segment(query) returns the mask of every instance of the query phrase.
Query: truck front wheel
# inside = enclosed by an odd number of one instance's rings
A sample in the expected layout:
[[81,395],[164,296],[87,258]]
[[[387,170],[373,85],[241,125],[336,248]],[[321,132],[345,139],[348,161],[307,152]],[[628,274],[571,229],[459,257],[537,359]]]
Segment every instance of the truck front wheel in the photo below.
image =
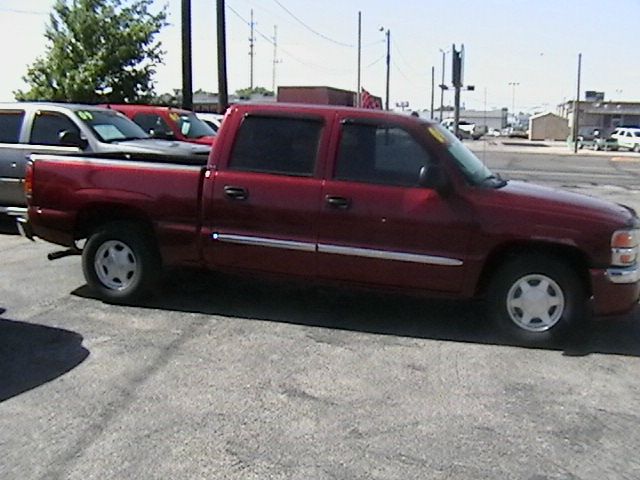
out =
[[565,338],[568,333],[586,320],[588,314],[587,297],[583,283],[575,271],[560,259],[543,256],[526,255],[512,260],[504,264],[495,274],[488,291],[488,299],[489,314],[501,332],[507,335],[510,339],[528,344],[544,344]]
[[93,290],[105,301],[117,303],[129,302],[140,298],[150,290],[159,275],[160,263],[152,242],[140,227],[134,223],[121,221],[110,223],[100,227],[89,237],[83,250],[82,261],[84,275],[88,285]]

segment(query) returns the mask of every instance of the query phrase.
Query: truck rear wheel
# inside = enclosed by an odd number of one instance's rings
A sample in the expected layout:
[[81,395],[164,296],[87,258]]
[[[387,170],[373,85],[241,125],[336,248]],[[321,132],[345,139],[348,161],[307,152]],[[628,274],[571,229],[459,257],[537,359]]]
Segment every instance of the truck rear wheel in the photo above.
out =
[[582,281],[574,270],[559,258],[543,256],[526,255],[514,259],[506,263],[496,273],[490,285],[488,293],[488,307],[490,316],[500,331],[511,339],[525,344],[536,345],[564,339],[571,330],[586,322],[588,313],[586,292]]
[[132,222],[118,221],[101,226],[89,237],[83,250],[82,261],[84,275],[88,285],[93,290],[105,301],[117,303],[129,302],[140,298],[149,291],[159,276],[160,266],[159,257],[153,243],[140,227]]

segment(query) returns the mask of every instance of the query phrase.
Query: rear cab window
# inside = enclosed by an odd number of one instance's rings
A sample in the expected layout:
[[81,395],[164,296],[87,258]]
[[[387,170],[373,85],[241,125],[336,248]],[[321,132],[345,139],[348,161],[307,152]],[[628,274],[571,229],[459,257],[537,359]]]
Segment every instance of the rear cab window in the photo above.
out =
[[265,116],[251,115],[244,118],[240,126],[232,151],[229,163],[230,170],[282,175],[312,177],[315,173],[320,140],[324,125],[323,121],[318,118],[297,118],[274,116]]
[[20,134],[25,115],[25,110],[2,110],[0,113],[0,143],[14,144],[20,142]]

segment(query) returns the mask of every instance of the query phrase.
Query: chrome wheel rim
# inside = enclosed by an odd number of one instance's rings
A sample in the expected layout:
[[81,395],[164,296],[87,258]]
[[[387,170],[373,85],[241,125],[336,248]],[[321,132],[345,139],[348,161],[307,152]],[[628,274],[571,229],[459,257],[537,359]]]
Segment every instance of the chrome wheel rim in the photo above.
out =
[[532,332],[541,332],[549,330],[561,320],[565,307],[565,299],[561,288],[553,279],[541,274],[531,274],[518,279],[512,286],[507,295],[507,310],[512,322],[524,330]]
[[120,291],[128,288],[137,278],[139,272],[136,258],[131,248],[123,242],[115,240],[111,240],[104,243],[97,249],[95,257],[94,266],[99,281],[109,289]]

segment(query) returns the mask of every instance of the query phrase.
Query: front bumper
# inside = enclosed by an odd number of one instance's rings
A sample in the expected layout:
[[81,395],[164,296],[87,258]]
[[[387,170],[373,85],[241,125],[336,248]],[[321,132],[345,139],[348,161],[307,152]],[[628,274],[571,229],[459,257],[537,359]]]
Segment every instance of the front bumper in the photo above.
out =
[[607,269],[606,274],[609,279],[612,283],[619,284],[626,284],[635,283],[640,281],[640,265],[636,265],[634,266],[625,268],[621,267],[611,268]]
[[636,307],[640,299],[640,264],[629,268],[592,269],[590,272],[592,288],[594,312],[597,315],[617,315],[626,314]]

